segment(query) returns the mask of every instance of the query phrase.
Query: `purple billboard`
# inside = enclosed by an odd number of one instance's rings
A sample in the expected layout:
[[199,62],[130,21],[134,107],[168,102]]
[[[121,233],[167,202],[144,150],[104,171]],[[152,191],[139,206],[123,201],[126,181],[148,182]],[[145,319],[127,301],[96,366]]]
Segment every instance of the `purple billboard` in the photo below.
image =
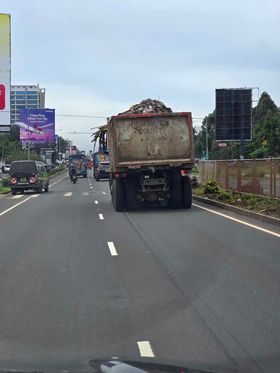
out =
[[38,144],[54,144],[55,140],[55,109],[21,109],[20,114],[20,122],[16,123],[20,128],[20,139],[23,145],[29,142],[31,144],[35,146]]

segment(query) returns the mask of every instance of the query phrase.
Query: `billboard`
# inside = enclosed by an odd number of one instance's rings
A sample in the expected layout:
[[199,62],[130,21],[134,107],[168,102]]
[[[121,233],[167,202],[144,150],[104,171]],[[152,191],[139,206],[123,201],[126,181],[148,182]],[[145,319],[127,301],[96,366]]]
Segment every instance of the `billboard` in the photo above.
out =
[[11,80],[11,44],[10,21],[10,14],[0,14],[0,132],[10,132],[10,102]]
[[20,139],[24,147],[28,143],[33,147],[37,148],[39,144],[42,146],[49,145],[53,145],[55,142],[55,109],[21,109],[20,114],[20,122],[15,123],[20,126]]
[[230,88],[232,89],[216,89],[216,141],[228,141],[251,140],[252,104],[252,89],[244,88],[236,89]]

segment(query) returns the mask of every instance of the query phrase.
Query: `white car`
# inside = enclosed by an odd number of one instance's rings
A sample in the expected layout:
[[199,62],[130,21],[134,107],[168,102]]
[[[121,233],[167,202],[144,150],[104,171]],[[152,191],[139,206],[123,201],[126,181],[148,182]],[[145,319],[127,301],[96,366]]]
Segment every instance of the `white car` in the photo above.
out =
[[4,173],[9,173],[10,171],[10,164],[5,164],[4,167],[4,171],[3,169]]

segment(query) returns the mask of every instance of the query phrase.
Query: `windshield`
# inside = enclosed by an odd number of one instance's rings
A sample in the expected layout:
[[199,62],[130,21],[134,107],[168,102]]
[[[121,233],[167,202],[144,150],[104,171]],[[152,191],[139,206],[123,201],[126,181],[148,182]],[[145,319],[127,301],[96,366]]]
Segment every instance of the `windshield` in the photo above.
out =
[[[50,372],[95,371],[87,362],[98,361],[105,371],[117,373],[136,361],[139,369],[148,361],[153,373],[162,371],[152,363],[161,363],[170,370],[172,363],[178,367],[173,372],[204,371],[213,372],[280,373],[280,0],[266,0],[0,0],[0,371],[10,368],[15,372]],[[118,364],[114,358],[124,359],[128,366]]]

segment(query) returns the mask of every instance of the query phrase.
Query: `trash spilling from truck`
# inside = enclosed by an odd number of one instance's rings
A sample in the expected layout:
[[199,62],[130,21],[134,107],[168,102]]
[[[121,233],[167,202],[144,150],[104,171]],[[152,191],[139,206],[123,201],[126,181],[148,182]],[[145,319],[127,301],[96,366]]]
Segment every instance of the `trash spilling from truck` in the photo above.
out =
[[148,98],[148,99],[143,100],[138,104],[132,105],[128,110],[124,112],[119,114],[119,115],[130,114],[136,114],[153,113],[172,112],[171,108],[166,107],[164,103],[158,100]]

